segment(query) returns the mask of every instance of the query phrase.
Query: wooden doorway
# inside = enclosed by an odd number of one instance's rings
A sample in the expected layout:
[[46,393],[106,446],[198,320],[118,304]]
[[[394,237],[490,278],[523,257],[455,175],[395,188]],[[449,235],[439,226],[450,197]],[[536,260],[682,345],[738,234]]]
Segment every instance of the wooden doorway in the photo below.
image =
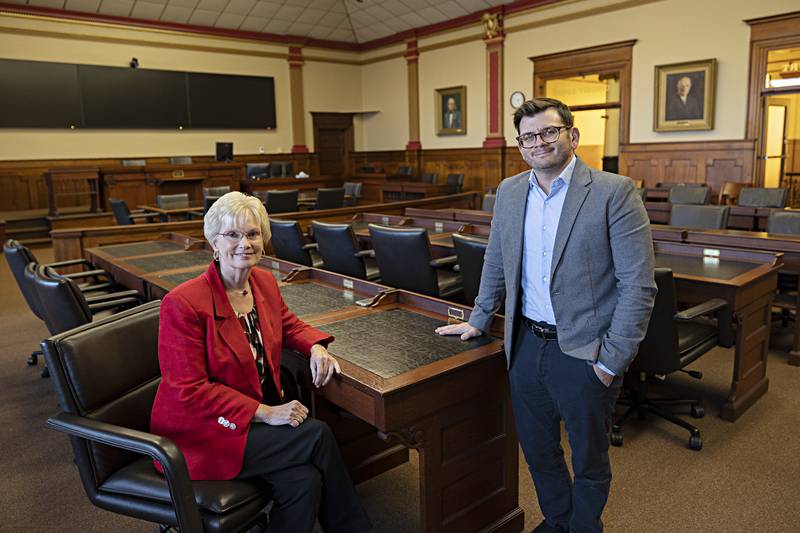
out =
[[320,176],[330,176],[345,179],[350,174],[349,161],[350,153],[354,150],[353,113],[326,113],[312,112],[314,136],[314,149],[318,156]]

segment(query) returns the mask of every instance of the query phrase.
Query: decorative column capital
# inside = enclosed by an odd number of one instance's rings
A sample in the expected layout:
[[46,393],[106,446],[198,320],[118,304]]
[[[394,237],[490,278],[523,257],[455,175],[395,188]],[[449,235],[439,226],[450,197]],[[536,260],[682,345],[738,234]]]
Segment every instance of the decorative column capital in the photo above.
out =
[[484,35],[483,39],[488,45],[503,41],[505,37],[502,13],[498,12],[485,12],[482,17],[482,21],[484,29]]
[[417,63],[419,55],[418,46],[418,41],[415,39],[413,40],[406,41],[406,50],[404,54],[405,59],[409,63]]
[[304,61],[303,50],[301,46],[292,46],[291,44],[288,48],[288,52],[287,61],[289,62],[290,68],[300,68],[304,65]]
[[488,12],[483,15],[482,20],[484,28],[484,35],[483,40],[486,45],[487,83],[487,135],[483,142],[483,148],[502,148],[506,146],[503,130],[503,98],[504,42],[505,36],[503,26],[502,12]]

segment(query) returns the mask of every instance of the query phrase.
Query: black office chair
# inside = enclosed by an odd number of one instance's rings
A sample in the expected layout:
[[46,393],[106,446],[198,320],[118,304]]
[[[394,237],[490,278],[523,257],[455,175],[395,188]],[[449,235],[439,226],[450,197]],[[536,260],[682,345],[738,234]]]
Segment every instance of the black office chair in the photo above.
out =
[[446,180],[446,184],[448,187],[448,194],[454,194],[462,192],[464,180],[464,174],[448,174]]
[[[674,415],[672,411],[674,407],[689,406],[693,418],[702,418],[705,412],[700,400],[692,400],[653,398],[648,395],[648,380],[654,376],[663,376],[682,371],[698,379],[702,378],[702,372],[685,370],[687,366],[718,345],[726,347],[733,346],[732,314],[727,302],[722,299],[712,299],[677,313],[675,285],[672,270],[664,268],[655,268],[655,280],[658,288],[646,335],[639,347],[638,354],[627,372],[626,387],[626,396],[618,401],[618,405],[629,406],[624,414],[616,420],[611,433],[611,444],[621,446],[623,442],[621,427],[634,413],[641,418],[650,413],[688,430],[691,435],[688,447],[698,451],[703,448],[699,429]],[[711,314],[717,315],[715,320],[704,318]]]
[[363,182],[344,182],[345,196],[350,198],[345,198],[344,206],[354,206],[359,204],[362,194]]
[[204,216],[215,202],[221,197],[217,196],[205,196],[204,198],[204,202],[202,214]]
[[670,219],[669,224],[677,227],[703,229],[724,229],[727,225],[730,207],[728,206],[692,205],[674,204],[671,207]]
[[271,243],[274,253],[277,258],[311,267],[322,268],[323,263],[317,252],[317,244],[307,242],[298,222],[289,220],[279,220],[270,218]]
[[260,199],[264,205],[269,215],[291,212],[297,212],[299,209],[298,202],[299,190],[294,189],[290,190],[255,191],[254,195]]
[[788,189],[779,188],[751,188],[747,187],[740,190],[738,201],[738,205],[750,207],[777,208],[785,208],[787,200]]
[[482,211],[493,212],[496,199],[496,194],[485,194],[482,203]]
[[[38,263],[34,254],[25,246],[13,239],[9,239],[3,246],[3,251],[11,271],[24,298],[30,309],[37,318],[44,321],[44,317],[35,284],[33,273]],[[105,271],[95,268],[87,261],[83,259],[77,259],[47,264],[46,266],[54,269],[79,266],[85,270],[78,272],[62,275],[79,283],[79,290],[85,293],[93,293],[110,290],[113,286],[113,281]],[[37,364],[40,353],[37,349],[27,357],[27,364],[32,366]],[[31,265],[31,273],[26,275],[26,268]]]
[[431,296],[449,299],[457,298],[462,292],[461,275],[444,269],[449,266],[455,266],[457,259],[454,255],[438,259],[432,259],[430,242],[427,232],[424,228],[396,228],[369,224],[370,235],[381,277],[382,284]]
[[[270,503],[270,492],[266,485],[252,481],[190,481],[183,454],[172,441],[149,432],[150,414],[157,389],[161,379],[157,353],[159,302],[152,302],[44,340],[42,345],[62,412],[47,421],[47,427],[69,435],[75,462],[88,498],[95,506],[116,513],[160,524],[162,532],[171,527],[186,532],[243,532],[256,525],[267,528],[265,509]],[[164,467],[164,474],[159,474],[153,467],[154,460]]]
[[202,191],[203,191],[203,198],[210,196],[215,197],[219,197],[232,191],[231,190],[230,186],[217,186],[215,187],[204,187]]
[[[782,326],[787,327],[790,319],[796,319],[797,307],[797,295],[800,288],[800,273],[794,270],[782,269],[778,275],[778,287],[773,306],[781,310],[780,316]],[[770,212],[767,228],[768,233],[774,235],[781,235],[800,236],[800,212],[776,210]]]
[[271,174],[269,162],[263,164],[246,164],[246,176],[252,179],[264,179],[269,178]]
[[342,208],[344,205],[344,201],[345,191],[344,187],[339,187],[337,188],[321,188],[317,189],[316,200],[314,207],[315,210],[328,209],[333,209]]
[[376,262],[371,258],[372,250],[361,250],[351,224],[340,224],[312,221],[312,230],[318,247],[318,251],[322,259],[324,269],[348,276],[375,281],[379,280],[380,275]]
[[435,173],[422,173],[421,176],[421,180],[422,182],[431,184],[435,185],[437,182],[437,174]]
[[670,188],[669,197],[670,204],[697,205],[705,205],[709,203],[710,199],[710,188],[704,185],[687,185],[683,186],[674,186]]
[[293,176],[293,163],[285,161],[274,161],[270,163],[270,175],[273,177],[289,177]]
[[184,156],[177,157],[169,157],[169,164],[174,165],[185,165],[194,163],[192,157]]
[[453,238],[454,248],[458,263],[458,270],[462,276],[464,293],[463,296],[464,302],[468,305],[473,305],[478,293],[485,254],[488,243],[487,239],[478,237],[460,234],[453,234]]
[[153,215],[146,213],[142,210],[130,211],[125,201],[119,199],[109,198],[109,202],[115,219],[118,225],[130,225],[134,224],[138,221],[143,221],[149,223],[153,222]]

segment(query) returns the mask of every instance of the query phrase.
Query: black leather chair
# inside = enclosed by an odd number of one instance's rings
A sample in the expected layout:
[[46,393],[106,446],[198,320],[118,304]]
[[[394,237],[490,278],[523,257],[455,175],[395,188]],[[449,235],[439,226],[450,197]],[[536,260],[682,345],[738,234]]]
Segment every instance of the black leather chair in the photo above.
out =
[[710,188],[703,185],[686,185],[684,186],[675,186],[670,188],[669,197],[669,203],[674,204],[705,205],[709,203],[710,199]]
[[293,177],[293,163],[285,161],[274,161],[270,163],[270,173],[271,177]]
[[[797,296],[800,289],[800,272],[783,268],[778,275],[778,289],[774,299],[773,306],[781,311],[781,325],[786,328],[790,319],[796,319],[797,311]],[[768,234],[800,236],[800,212],[776,210],[770,212],[767,228]]]
[[204,197],[204,202],[202,214],[204,216],[215,202],[221,197],[218,196],[208,196]]
[[263,164],[246,164],[246,176],[252,179],[264,179],[269,178],[271,174],[270,169],[270,163],[265,163]]
[[730,208],[729,206],[694,205],[672,204],[671,209],[669,225],[686,228],[709,229],[726,229]]
[[363,182],[346,182],[343,184],[345,191],[345,196],[350,198],[345,198],[344,205],[347,206],[354,206],[359,204],[362,194]]
[[[183,454],[171,440],[149,433],[150,414],[156,391],[161,379],[157,354],[159,302],[152,302],[44,340],[42,345],[62,412],[48,420],[47,427],[69,435],[74,459],[87,496],[95,506],[116,513],[160,524],[162,532],[171,527],[186,532],[243,532],[258,524],[266,528],[265,507],[271,502],[268,486],[249,481],[190,481]],[[164,467],[164,475],[159,474],[153,467],[153,459]]]
[[448,194],[454,194],[462,192],[464,180],[464,174],[448,174],[446,180],[446,184],[448,187]]
[[458,263],[458,270],[462,276],[464,293],[463,298],[466,305],[473,305],[478,293],[483,265],[485,252],[488,244],[488,240],[483,238],[455,233],[453,237],[454,248]]
[[336,188],[321,188],[317,189],[316,200],[314,207],[315,210],[328,209],[333,209],[342,208],[344,205],[344,201],[345,191],[344,187],[338,187]]
[[360,249],[351,224],[340,224],[312,221],[312,229],[323,264],[323,268],[344,275],[372,281],[379,281],[380,275],[376,262],[371,257],[373,251]]
[[463,291],[460,274],[444,269],[456,265],[457,259],[454,255],[437,259],[432,258],[430,242],[427,232],[424,228],[396,228],[370,224],[369,228],[372,244],[382,280],[382,284],[431,296],[449,299],[457,298]]
[[184,156],[177,157],[169,157],[169,164],[174,165],[185,165],[194,163],[192,157]]
[[277,258],[311,267],[321,268],[323,263],[317,252],[317,244],[307,242],[298,222],[289,220],[279,220],[270,218],[271,243],[274,253]]
[[[683,311],[677,312],[675,285],[672,270],[663,268],[655,268],[655,279],[658,289],[646,336],[640,345],[637,355],[626,374],[625,395],[617,404],[629,407],[612,427],[611,444],[621,446],[623,441],[621,427],[634,413],[641,418],[650,413],[688,430],[690,434],[689,448],[699,450],[703,447],[700,431],[694,426],[674,415],[672,411],[674,407],[689,406],[692,417],[701,418],[705,413],[700,400],[656,399],[648,395],[648,380],[654,376],[663,376],[682,371],[698,379],[702,377],[702,372],[684,370],[687,366],[718,345],[729,347],[733,345],[732,312],[724,299],[713,299],[697,305]],[[704,317],[711,314],[717,315],[715,320]]]
[[781,188],[751,188],[747,187],[740,190],[738,200],[738,205],[750,207],[779,208],[785,208],[787,200],[787,196],[788,190]]
[[205,198],[209,196],[218,197],[222,196],[227,193],[232,192],[230,186],[218,186],[214,187],[203,187],[203,197]]
[[258,197],[264,204],[269,215],[291,212],[297,212],[299,209],[298,202],[299,190],[294,189],[290,190],[282,190],[254,191],[254,196]]
[[422,182],[431,184],[435,185],[437,182],[437,177],[438,177],[436,173],[422,173],[421,176],[421,180]]
[[484,211],[493,212],[496,199],[496,194],[490,194],[486,193],[482,201],[482,210]]
[[130,225],[134,224],[138,221],[143,221],[148,223],[153,222],[153,215],[140,210],[134,211],[130,211],[125,201],[119,199],[109,198],[109,203],[116,221],[118,225]]

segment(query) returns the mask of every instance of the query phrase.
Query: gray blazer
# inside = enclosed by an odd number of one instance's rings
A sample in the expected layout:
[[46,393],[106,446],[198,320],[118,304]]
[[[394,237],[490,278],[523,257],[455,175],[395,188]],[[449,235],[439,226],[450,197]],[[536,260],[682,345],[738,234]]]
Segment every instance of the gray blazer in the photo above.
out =
[[[551,267],[551,299],[558,330],[558,341],[562,352],[577,358],[601,363],[617,375],[623,374],[635,356],[646,331],[656,292],[654,277],[654,254],[648,216],[631,180],[625,177],[592,169],[578,159],[565,198],[556,234]],[[479,291],[468,323],[486,332],[505,290],[505,349],[507,362],[510,367],[515,333],[521,321],[520,293],[524,222],[530,171],[502,180],[498,189],[488,246],[485,256]]]

